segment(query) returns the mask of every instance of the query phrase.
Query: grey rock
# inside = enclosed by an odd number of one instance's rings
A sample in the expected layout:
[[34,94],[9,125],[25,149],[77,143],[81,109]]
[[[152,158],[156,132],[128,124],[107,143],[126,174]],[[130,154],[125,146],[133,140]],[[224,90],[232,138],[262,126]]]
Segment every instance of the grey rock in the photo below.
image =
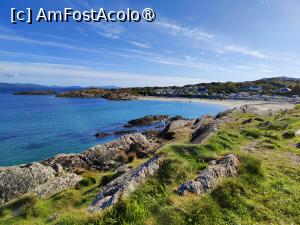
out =
[[134,191],[135,191],[138,186],[148,177],[153,175],[159,168],[160,164],[160,158],[157,156],[153,156],[151,159],[136,169],[128,172],[124,174],[112,181],[104,187],[103,187],[101,191],[95,198],[92,205],[88,208],[90,212],[97,212],[114,205],[119,201],[125,198]]
[[203,125],[209,123],[207,122],[211,122],[214,118],[213,116],[206,114],[204,115],[199,118],[198,118],[194,121],[193,122],[193,128],[197,128]]
[[201,195],[206,193],[210,193],[216,186],[222,178],[232,176],[236,176],[237,174],[237,169],[240,163],[239,159],[234,155],[230,154],[220,159],[216,160],[210,162],[210,164],[207,169],[203,170],[196,179],[197,180],[191,180],[183,184],[178,188],[177,193],[180,195],[184,195],[188,193],[192,193],[197,195]]
[[232,120],[233,119],[228,116],[221,116],[223,117],[219,117],[212,120],[210,119],[204,118],[199,122],[198,123],[199,126],[196,128],[192,134],[191,143],[195,144],[199,144],[203,143],[216,133],[222,125],[228,122],[231,122]]
[[58,174],[62,174],[64,172],[63,169],[62,165],[58,164],[54,164],[52,167],[56,172]]
[[52,178],[51,178],[44,183],[38,186],[32,191],[31,192],[42,198],[51,196],[56,193],[62,190],[72,186],[75,186],[77,182],[78,182],[83,178],[73,173],[66,173],[58,177]]
[[97,145],[93,147],[82,153],[76,154],[60,154],[56,156],[46,160],[42,161],[41,163],[48,166],[52,166],[55,164],[61,164],[63,168],[71,171],[77,168],[105,170],[115,168],[117,165],[126,161],[126,155],[133,152],[136,153],[137,157],[140,158],[147,156],[154,151],[154,146],[148,140],[145,136],[139,133],[125,135],[114,141],[101,145]]
[[105,132],[98,132],[100,133],[96,133],[95,136],[97,138],[102,138],[107,137],[113,134]]
[[300,129],[295,132],[295,136],[300,136]]
[[160,132],[159,137],[161,137],[167,139],[172,139],[175,131],[182,128],[187,126],[191,126],[192,125],[192,121],[190,120],[186,120],[180,119],[178,120],[174,120],[169,122],[165,128]]
[[64,174],[60,176],[52,167],[46,166],[39,163],[35,163],[31,164],[18,166],[6,167],[0,168],[0,183],[1,203],[4,203],[14,198],[18,197],[22,195],[30,192],[35,193],[40,197],[45,197],[49,194],[53,194],[67,187],[73,186],[73,185],[82,178],[74,174]]
[[144,117],[132,120],[129,121],[127,125],[123,126],[125,127],[140,126],[144,126],[149,125],[154,123],[166,121],[169,117],[170,116],[164,115],[149,115]]

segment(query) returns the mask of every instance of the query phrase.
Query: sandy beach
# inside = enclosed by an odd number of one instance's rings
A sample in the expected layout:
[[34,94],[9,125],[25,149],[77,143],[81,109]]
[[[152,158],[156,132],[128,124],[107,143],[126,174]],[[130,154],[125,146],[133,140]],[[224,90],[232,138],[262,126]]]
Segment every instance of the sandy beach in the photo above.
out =
[[146,97],[139,97],[138,100],[160,101],[174,101],[181,102],[202,103],[207,104],[222,105],[231,108],[239,107],[245,105],[252,105],[260,109],[261,110],[273,110],[290,109],[295,107],[295,105],[288,103],[276,102],[249,100],[221,100],[215,99],[217,100],[211,99],[204,99],[176,97],[162,97],[148,96]]

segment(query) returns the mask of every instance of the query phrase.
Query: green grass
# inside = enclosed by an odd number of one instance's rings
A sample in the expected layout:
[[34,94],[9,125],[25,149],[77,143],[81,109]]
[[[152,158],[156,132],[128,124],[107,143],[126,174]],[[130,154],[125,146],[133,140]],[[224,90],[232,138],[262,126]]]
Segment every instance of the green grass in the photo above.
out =
[[[218,132],[202,145],[196,145],[188,143],[190,136],[189,132],[162,147],[158,152],[163,160],[161,167],[155,175],[144,183],[131,196],[114,207],[97,214],[88,213],[86,209],[102,186],[119,176],[113,170],[104,173],[83,171],[79,173],[85,178],[74,187],[56,194],[48,199],[37,199],[29,195],[9,203],[7,207],[0,211],[0,224],[29,224],[77,225],[98,224],[120,224],[129,225],[176,224],[180,225],[193,224],[277,224],[300,224],[300,166],[291,159],[290,153],[300,156],[300,152],[296,145],[300,142],[300,138],[292,135],[300,126],[300,108],[298,108],[270,116],[261,116],[237,113],[233,114],[234,122],[224,124]],[[200,197],[190,195],[183,197],[176,194],[178,186],[188,180],[196,178],[199,172],[207,167],[209,161],[230,153],[238,155],[241,163],[239,168],[237,177],[224,179],[211,193]],[[257,143],[255,150],[248,152],[245,147],[252,143]],[[134,160],[130,165],[135,168],[146,160]]]

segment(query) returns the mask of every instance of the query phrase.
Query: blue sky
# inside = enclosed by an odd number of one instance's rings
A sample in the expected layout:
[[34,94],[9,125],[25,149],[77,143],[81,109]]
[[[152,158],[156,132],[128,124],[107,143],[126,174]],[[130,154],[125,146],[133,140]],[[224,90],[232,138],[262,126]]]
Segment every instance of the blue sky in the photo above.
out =
[[[84,86],[95,85],[139,86],[182,85],[192,83],[216,81],[236,81],[253,80],[265,77],[284,76],[300,77],[300,1],[296,0],[190,0],[186,1],[178,0],[154,0],[150,1],[130,0],[62,0],[58,1],[42,0],[29,0],[25,1],[13,0],[2,0],[0,10],[0,81],[57,85],[80,85]],[[135,23],[54,23],[14,24],[10,23],[10,11],[12,7],[20,10],[29,7],[36,13],[40,7],[50,10],[61,10],[66,7],[83,10],[97,9],[103,7],[109,10],[125,10],[129,7],[134,10],[141,10],[148,7],[153,8],[157,15],[156,21],[152,23],[145,22]]]

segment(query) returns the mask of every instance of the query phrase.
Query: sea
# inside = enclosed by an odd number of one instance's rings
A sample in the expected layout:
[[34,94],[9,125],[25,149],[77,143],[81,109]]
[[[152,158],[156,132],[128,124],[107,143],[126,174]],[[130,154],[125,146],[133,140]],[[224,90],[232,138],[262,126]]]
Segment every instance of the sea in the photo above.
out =
[[7,94],[0,94],[0,166],[7,166],[30,163],[36,161],[46,159],[60,153],[78,153],[83,151],[94,145],[105,143],[118,138],[114,135],[99,139],[94,136],[99,132],[112,132],[124,129],[122,126],[126,124],[129,120],[152,114],[162,115],[181,116],[188,118],[197,118],[204,114],[210,114],[214,115],[221,111],[226,110],[225,106],[200,103],[191,103],[189,102],[136,100],[130,101],[110,101],[99,98],[84,99],[78,98],[57,98],[53,96],[27,96]]

